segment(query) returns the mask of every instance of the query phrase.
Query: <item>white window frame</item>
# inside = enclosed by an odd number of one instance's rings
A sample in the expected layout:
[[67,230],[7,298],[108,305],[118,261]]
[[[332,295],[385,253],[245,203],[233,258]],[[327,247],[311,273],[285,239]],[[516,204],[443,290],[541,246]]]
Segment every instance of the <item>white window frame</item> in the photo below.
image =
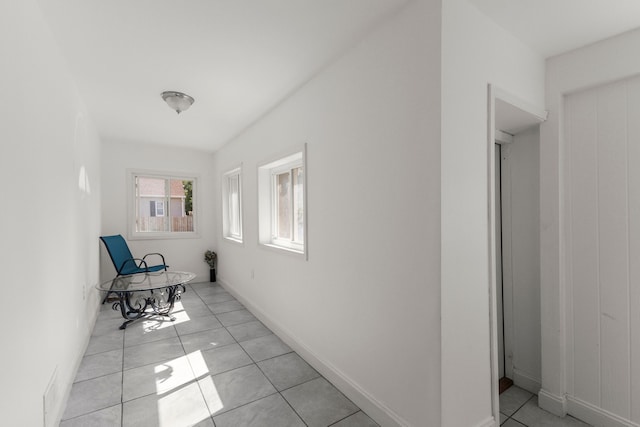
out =
[[[180,172],[156,171],[133,169],[127,169],[127,220],[128,238],[131,240],[166,239],[199,238],[199,186],[200,176],[196,174],[192,174]],[[159,179],[169,180],[193,181],[192,195],[193,231],[174,231],[142,232],[136,230],[136,223],[139,205],[136,183],[136,177],[145,177]],[[164,207],[164,217],[170,217],[170,188],[165,194]]]
[[[262,164],[258,167],[258,213],[259,243],[263,248],[273,249],[304,257],[304,259],[308,259],[308,211],[307,207],[308,193],[307,189],[308,173],[306,162],[306,144],[273,160]],[[303,231],[302,236],[304,241],[300,242],[294,241],[293,226],[293,209],[291,209],[292,221],[292,233],[290,239],[281,239],[276,236],[278,218],[277,207],[277,190],[276,175],[292,170],[298,167],[302,168],[304,178],[302,183]],[[294,181],[291,181],[291,188]],[[291,202],[293,206],[293,196]]]
[[[222,204],[223,236],[226,240],[237,243],[243,243],[243,194],[242,163],[241,165],[226,172],[222,177]],[[238,233],[233,231],[233,224],[232,215],[234,217],[232,196],[230,187],[232,179],[237,179],[238,183],[237,201],[238,207],[237,217],[238,223]]]

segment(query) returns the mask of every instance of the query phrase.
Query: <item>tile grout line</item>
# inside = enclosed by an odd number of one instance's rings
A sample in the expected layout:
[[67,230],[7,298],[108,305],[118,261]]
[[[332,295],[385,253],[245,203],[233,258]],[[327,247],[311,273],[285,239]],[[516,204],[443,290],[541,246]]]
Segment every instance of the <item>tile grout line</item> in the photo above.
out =
[[[251,357],[228,329],[218,318],[217,314],[212,311],[208,304],[207,304],[197,292],[193,287],[192,289],[209,310],[211,313],[221,325],[221,328],[208,329],[204,331],[219,329],[224,329],[232,337],[234,341],[240,348],[249,358],[252,362],[250,364],[220,372],[216,373],[216,375],[227,373],[240,368],[253,365],[262,372],[257,364],[253,358]],[[211,414],[211,410],[209,409],[208,404],[201,387],[199,381],[200,377],[196,376],[196,374],[189,358],[187,360],[194,376],[195,380],[198,384],[201,394],[209,411],[210,417],[215,426],[214,414]],[[278,389],[274,387],[275,393],[262,397],[262,398],[251,401],[222,413],[222,414],[227,413],[249,404],[278,393]],[[186,355],[186,349],[185,349],[179,334],[176,328],[176,333],[177,333]],[[234,324],[228,326],[234,326],[242,324],[252,322],[250,321]],[[240,310],[245,309],[244,307],[237,310],[233,310],[228,312],[218,313],[218,314],[222,314]],[[230,343],[219,347],[218,348],[223,348],[234,344]],[[217,348],[205,350],[207,351],[211,351],[216,349]],[[265,374],[265,378],[273,385],[270,381]],[[203,378],[207,376],[214,376],[211,374],[201,377]],[[234,297],[233,300],[228,301],[238,301]],[[194,333],[203,332],[203,331],[194,332]],[[186,335],[191,335],[189,334],[183,334]],[[186,307],[184,310],[186,311]]]
[[[237,409],[247,405],[258,401],[273,395],[279,395],[303,424],[307,427],[309,426],[300,415],[285,397],[281,392],[292,388],[296,386],[290,387],[284,390],[279,390],[271,380],[265,373],[258,363],[244,348],[241,343],[242,342],[250,341],[251,339],[246,340],[242,341],[238,341],[234,335],[229,331],[227,326],[223,325],[225,329],[231,336],[235,342],[249,358],[257,368],[271,385],[275,391],[275,393],[269,395],[253,401],[252,402],[248,402],[240,406],[229,411],[230,412]],[[260,362],[273,359],[283,355],[278,355],[260,361]],[[269,328],[265,326],[270,332],[271,335],[275,335],[277,337]],[[282,354],[290,354],[296,352],[292,351]],[[241,303],[240,303],[245,310],[247,308]],[[220,321],[215,313],[214,312],[214,316]],[[301,384],[311,381],[311,379],[302,383]],[[261,338],[261,337],[252,338],[252,339]],[[234,300],[238,301],[237,300],[234,296]],[[260,320],[256,318],[257,322]],[[249,323],[248,321],[243,323]],[[231,326],[236,326],[234,325],[228,325]],[[299,383],[295,386],[300,385]],[[268,336],[268,334],[263,336]]]
[[[177,336],[185,354],[186,359],[189,366],[194,377],[194,380],[197,385],[200,392],[206,408],[209,414],[209,418],[214,425],[214,427],[216,423],[213,419],[213,415],[209,406],[209,404],[204,393],[200,384],[200,382],[189,357],[188,356],[180,335],[177,330],[176,325],[172,325],[174,327]],[[189,286],[190,289],[197,295],[200,300],[204,303],[201,297],[193,287]],[[211,311],[209,307],[205,304],[205,305],[209,311]],[[183,304],[183,309],[186,313],[186,309]],[[216,316],[211,312],[212,315],[218,320]]]
[[505,419],[505,424],[509,419],[513,419],[516,422],[523,425],[523,426],[528,427],[523,423],[512,417],[520,410],[531,400],[537,395],[533,394],[523,403],[509,416],[508,417],[506,421]]
[[104,407],[105,408],[99,408],[86,413],[77,415],[73,417],[65,419],[60,419],[60,423],[78,419],[79,418],[94,414],[103,410],[123,405],[120,403],[116,403],[116,404]]
[[125,353],[125,335],[126,327],[122,332],[122,357],[121,372],[120,370],[121,376],[121,381],[120,404],[120,410],[121,414],[120,421],[120,426],[123,427],[124,425],[124,404],[123,400],[124,388],[124,375]]
[[[260,366],[259,363],[267,360],[271,360],[288,354],[295,354],[308,365],[306,361],[292,349],[289,352],[258,361],[257,361],[249,354],[246,351],[240,342],[228,331],[227,326],[223,325],[229,334],[233,337],[236,342],[245,352],[264,376],[274,388],[276,391],[293,411],[303,423],[304,425],[308,427],[308,425],[301,416],[295,409],[282,393],[283,392],[318,379],[318,378],[322,378],[333,387],[346,399],[356,407],[357,411],[348,415],[345,417],[330,424],[330,425],[334,425],[339,422],[357,413],[362,411],[360,407],[354,403],[348,398],[329,381],[321,374],[314,368],[309,365],[318,375],[317,377],[307,380],[282,390],[278,390],[278,389],[264,372]],[[273,335],[280,339],[274,332],[265,325],[265,326],[271,333]],[[241,304],[246,311],[246,307],[241,303]],[[255,319],[262,323],[259,319]],[[254,402],[250,402],[246,404],[253,403]],[[216,314],[213,315],[217,318]],[[248,321],[243,323],[249,323]],[[246,340],[242,342],[250,341]],[[241,407],[247,404],[239,406]],[[236,326],[234,325],[228,325],[231,326]],[[262,398],[269,397],[266,396]]]
[[[296,387],[294,386],[281,390],[279,390],[256,361],[254,360],[252,356],[248,354],[242,345],[236,339],[236,341],[249,357],[253,362],[258,369],[277,392],[273,394],[278,394],[284,401],[287,405],[304,425],[308,427],[308,425],[299,413],[295,409],[282,393],[282,392],[290,389]],[[267,360],[271,360],[284,355],[294,353],[296,352],[292,351],[283,354],[262,360],[260,362]],[[295,386],[308,382],[312,380],[308,380],[304,382]],[[271,334],[276,335],[272,332],[271,330]],[[269,396],[265,396],[265,398]]]
[[[308,427],[308,425],[286,399],[278,389],[264,372],[255,360],[245,349],[242,345],[240,341],[238,341],[234,335],[228,330],[227,326],[222,325],[225,329],[232,337],[236,343],[249,358],[266,379],[271,385],[275,391],[275,393],[263,397],[252,402],[247,403],[229,411],[230,412],[239,408],[245,406],[249,404],[276,394],[280,395],[280,396],[292,410],[304,425]],[[276,335],[268,328],[267,329],[272,333],[270,334]],[[275,356],[266,360],[272,359],[279,356]],[[217,320],[217,316],[215,313],[214,315]],[[242,303],[240,304],[246,309]],[[234,296],[234,300],[238,301],[237,300]],[[243,323],[249,323],[248,321]],[[231,326],[236,326],[234,325],[228,325]],[[249,341],[248,339],[244,341]]]
[[[328,427],[334,426],[339,423],[351,417],[360,412],[368,416],[367,414],[358,407],[358,410],[355,412],[346,416],[345,417],[334,422],[328,425]],[[372,420],[375,424],[379,426],[376,422]]]
[[[308,363],[292,349],[282,354],[275,355],[259,361],[249,354],[242,344],[252,340],[272,335],[280,339],[273,331],[264,325],[259,319],[254,316],[252,320],[226,325],[221,322],[218,316],[237,311],[244,310],[248,311],[244,305],[238,301],[241,307],[229,311],[225,311],[218,313],[214,313],[209,304],[206,303],[203,298],[194,287],[188,285],[188,290],[192,291],[195,295],[194,301],[203,303],[207,307],[207,311],[221,324],[220,328],[206,329],[199,331],[182,334],[179,333],[175,323],[170,323],[174,330],[185,356],[188,354],[182,339],[183,336],[220,329],[224,329],[227,334],[233,339],[233,342],[220,346],[205,351],[212,351],[236,344],[248,358],[251,362],[246,365],[229,369],[216,373],[216,375],[227,373],[240,368],[254,365],[273,388],[274,392],[236,407],[228,410],[219,415],[225,414],[271,396],[278,395],[285,401],[287,405],[304,425],[308,425],[288,400],[284,397],[283,392],[315,380],[321,378],[332,385],[329,381],[312,367],[311,368],[316,372],[317,376],[286,388],[279,390],[261,367],[259,363],[274,359],[291,354],[295,354],[308,365]],[[240,341],[230,332],[229,328],[249,323],[257,322],[263,325],[265,329],[269,333]],[[120,383],[121,387],[119,404],[121,412],[120,417],[120,421],[121,427],[124,426],[125,419],[124,408],[124,379],[125,365],[126,337],[126,328],[122,333],[121,349],[122,353],[122,359],[120,373]],[[210,418],[215,426],[214,414],[211,413],[206,397],[200,385],[200,380],[208,376],[214,376],[209,373],[197,377],[191,360],[187,357],[187,362],[193,376],[193,380],[187,382],[184,386],[190,385],[194,381],[198,383],[198,388],[205,403]],[[362,411],[363,410],[356,405],[337,389],[339,393],[355,406],[357,410],[341,419],[331,423],[330,425],[334,425]],[[221,304],[238,300],[232,295],[230,300],[212,304],[210,305]],[[141,367],[155,364],[160,362],[155,362],[150,364],[129,368],[128,370],[136,369]],[[156,342],[173,338],[171,337],[148,342],[150,343]],[[145,395],[129,400],[132,401],[149,396]],[[89,413],[92,413],[105,409],[107,408],[101,408]],[[203,289],[210,285],[203,282]],[[219,285],[212,285],[218,287],[227,292],[224,288]],[[99,378],[110,374],[105,374],[94,378]],[[187,313],[187,309],[183,306],[184,313]],[[95,353],[100,354],[111,350]],[[145,345],[149,343],[142,343],[138,345]],[[513,413],[518,411],[524,404]]]

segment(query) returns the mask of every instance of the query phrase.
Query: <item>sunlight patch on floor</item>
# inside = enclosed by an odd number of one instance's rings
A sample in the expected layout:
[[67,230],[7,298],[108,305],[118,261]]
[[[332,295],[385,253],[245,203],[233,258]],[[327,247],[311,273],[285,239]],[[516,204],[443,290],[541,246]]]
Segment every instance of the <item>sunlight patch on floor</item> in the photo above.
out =
[[187,357],[191,365],[191,367],[196,378],[200,378],[209,375],[209,369],[200,349],[187,355]]
[[174,318],[175,316],[175,320],[171,322],[174,326],[175,325],[186,322],[190,320],[191,320],[186,310],[183,308],[181,303],[177,302],[176,302],[173,309],[172,313],[171,313]]
[[210,417],[210,414],[204,401],[197,381],[159,398],[157,402],[157,411],[158,421],[157,425],[160,427],[171,427],[192,426]]
[[189,383],[194,382],[195,378],[188,359],[185,355],[181,357],[158,365],[154,366],[154,373],[156,392],[157,395],[161,395],[184,386]]
[[148,319],[142,320],[142,324],[143,334],[147,334],[156,331],[169,327],[171,327],[173,323],[167,318],[162,318],[159,316],[154,316]]
[[203,393],[206,397],[207,401],[206,402],[208,407],[211,414],[214,415],[223,409],[224,405],[221,399],[213,380],[212,376],[207,376],[199,381],[200,386]]
[[[189,357],[185,355],[167,362],[154,366],[157,401],[157,426],[164,427],[192,426],[210,417],[210,413],[202,395],[199,385],[193,372]],[[188,356],[192,356],[191,360],[197,361],[199,351]],[[200,359],[204,362],[200,354]]]

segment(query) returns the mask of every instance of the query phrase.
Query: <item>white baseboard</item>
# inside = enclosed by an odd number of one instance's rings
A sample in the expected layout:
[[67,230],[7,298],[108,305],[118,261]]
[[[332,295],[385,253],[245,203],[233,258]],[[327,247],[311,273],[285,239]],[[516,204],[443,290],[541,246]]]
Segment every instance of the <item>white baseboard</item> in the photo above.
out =
[[537,395],[541,388],[541,380],[530,375],[514,367],[513,372],[513,380],[515,385]]
[[498,427],[499,425],[499,419],[497,422],[496,419],[492,416],[487,419],[476,425],[475,427]]
[[[218,278],[218,283],[236,298],[255,316],[296,352],[307,362],[360,408],[364,412],[383,427],[411,427],[408,422],[366,391],[358,384],[325,359],[316,354],[299,339],[280,324],[272,319],[269,315],[239,294],[229,283],[222,279]],[[496,424],[483,424],[477,427],[492,427]]]
[[635,423],[579,399],[571,396],[567,396],[567,401],[568,413],[577,418],[592,425],[600,427],[640,427],[640,424]]
[[541,388],[538,394],[538,403],[541,408],[555,415],[560,417],[564,417],[567,413],[567,401],[565,396],[553,394]]
[[56,421],[55,425],[59,424],[66,408],[73,384],[78,371],[82,362],[90,341],[94,327],[101,309],[101,294],[97,292],[90,293],[92,300],[93,307],[90,308],[91,316],[86,324],[88,328],[83,338],[83,342],[80,348],[80,352],[76,354],[70,373],[70,377],[62,380],[60,397],[62,395],[55,417]]

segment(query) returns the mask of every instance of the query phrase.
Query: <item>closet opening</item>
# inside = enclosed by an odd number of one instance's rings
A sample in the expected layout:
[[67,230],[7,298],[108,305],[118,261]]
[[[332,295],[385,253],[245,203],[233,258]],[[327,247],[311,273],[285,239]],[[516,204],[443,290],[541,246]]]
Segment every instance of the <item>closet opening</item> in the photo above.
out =
[[492,299],[492,357],[494,416],[499,416],[499,394],[514,385],[537,395],[541,385],[540,260],[540,218],[539,214],[540,174],[539,148],[540,140],[539,126],[545,114],[527,106],[503,92],[490,88],[490,125],[492,129],[489,146],[491,241]]

